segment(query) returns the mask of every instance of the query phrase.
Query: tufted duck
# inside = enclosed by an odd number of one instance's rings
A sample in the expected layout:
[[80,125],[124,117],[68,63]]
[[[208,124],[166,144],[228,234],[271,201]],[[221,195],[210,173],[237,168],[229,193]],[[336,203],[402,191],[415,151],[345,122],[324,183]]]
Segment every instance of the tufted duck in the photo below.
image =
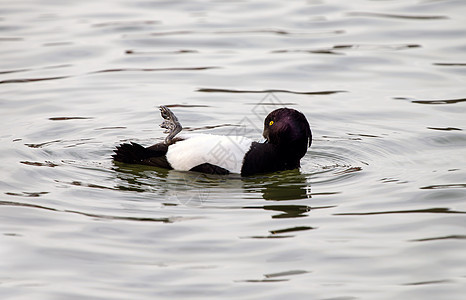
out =
[[273,111],[265,118],[263,136],[267,140],[263,143],[255,142],[248,138],[239,136],[223,136],[207,134],[176,135],[183,129],[175,115],[165,106],[160,106],[161,114],[165,120],[160,126],[167,129],[168,136],[162,142],[146,148],[134,142],[118,145],[113,157],[115,161],[134,164],[140,164],[184,171],[194,171],[215,174],[221,174],[238,173],[244,176],[256,174],[295,169],[300,167],[300,160],[306,153],[312,142],[312,133],[306,117],[299,111],[289,108],[281,108]]

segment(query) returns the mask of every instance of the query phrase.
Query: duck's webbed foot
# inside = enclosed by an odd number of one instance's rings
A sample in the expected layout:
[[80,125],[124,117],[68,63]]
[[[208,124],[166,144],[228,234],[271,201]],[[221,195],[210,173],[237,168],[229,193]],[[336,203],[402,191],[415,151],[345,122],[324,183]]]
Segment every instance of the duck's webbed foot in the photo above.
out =
[[176,116],[174,114],[168,107],[162,105],[162,106],[159,107],[161,112],[161,115],[164,120],[159,126],[166,129],[164,133],[168,133],[168,135],[165,139],[165,144],[170,144],[175,136],[182,130],[182,127]]

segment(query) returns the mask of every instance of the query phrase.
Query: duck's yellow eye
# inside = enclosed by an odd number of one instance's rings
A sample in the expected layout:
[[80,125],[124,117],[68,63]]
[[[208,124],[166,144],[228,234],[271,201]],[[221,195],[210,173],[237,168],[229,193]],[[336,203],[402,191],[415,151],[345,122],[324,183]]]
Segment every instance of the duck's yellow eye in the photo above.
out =
[[274,121],[270,121],[269,123],[269,127],[270,126],[274,124]]

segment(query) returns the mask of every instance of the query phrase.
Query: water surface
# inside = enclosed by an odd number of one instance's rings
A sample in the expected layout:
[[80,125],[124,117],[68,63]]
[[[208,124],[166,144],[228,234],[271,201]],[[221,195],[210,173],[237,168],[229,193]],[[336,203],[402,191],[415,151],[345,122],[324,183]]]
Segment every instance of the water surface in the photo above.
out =
[[[81,1],[74,3],[47,0],[1,2],[0,9],[0,119],[2,124],[0,150],[2,165],[0,173],[0,293],[3,299],[284,299],[462,299],[465,292],[466,106],[466,30],[464,1],[293,1]],[[269,111],[287,105],[305,113],[315,134],[312,147],[303,159],[301,169],[246,178],[187,173],[113,163],[109,157],[117,144],[131,140],[148,146],[164,139],[157,105],[170,105],[187,130],[206,133],[241,134],[260,141],[263,120]]]

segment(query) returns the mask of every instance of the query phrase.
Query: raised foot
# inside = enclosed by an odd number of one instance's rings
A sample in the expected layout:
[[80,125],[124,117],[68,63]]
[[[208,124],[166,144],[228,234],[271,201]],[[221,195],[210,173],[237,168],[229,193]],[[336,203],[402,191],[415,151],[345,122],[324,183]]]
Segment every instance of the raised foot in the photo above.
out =
[[182,130],[182,127],[176,116],[174,114],[168,107],[162,105],[162,106],[158,107],[160,108],[161,115],[164,120],[160,125],[160,127],[167,129],[163,132],[168,134],[168,135],[165,139],[165,144],[170,144],[175,136]]

